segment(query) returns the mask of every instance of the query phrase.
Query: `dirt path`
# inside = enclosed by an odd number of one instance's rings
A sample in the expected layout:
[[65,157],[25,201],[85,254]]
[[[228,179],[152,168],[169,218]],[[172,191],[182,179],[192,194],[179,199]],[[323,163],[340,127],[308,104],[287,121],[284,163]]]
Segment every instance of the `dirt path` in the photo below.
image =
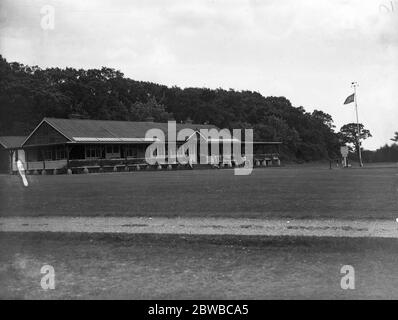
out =
[[250,235],[279,236],[306,236],[329,237],[369,237],[398,238],[398,223],[393,220],[347,220],[327,219],[323,220],[313,219],[299,219],[295,220],[277,219],[244,219],[222,218],[158,218],[136,217],[0,217],[0,232],[74,232],[97,233],[146,233],[179,234]]

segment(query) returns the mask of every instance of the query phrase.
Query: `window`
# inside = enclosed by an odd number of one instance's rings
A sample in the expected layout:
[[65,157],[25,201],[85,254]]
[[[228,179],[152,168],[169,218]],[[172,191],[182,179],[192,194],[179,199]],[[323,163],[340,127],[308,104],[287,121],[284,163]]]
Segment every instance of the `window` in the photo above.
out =
[[135,158],[139,157],[138,156],[138,151],[137,146],[125,146],[125,149],[126,157]]
[[120,146],[118,145],[109,145],[105,147],[106,154],[106,158],[109,159],[116,158],[120,158]]
[[66,159],[66,155],[65,148],[63,147],[57,147],[55,153],[55,159],[57,160]]
[[26,161],[37,161],[41,160],[41,158],[37,149],[27,149],[25,155],[26,153]]
[[51,149],[48,149],[44,150],[43,154],[44,158],[44,160],[52,160],[52,151]]
[[101,148],[98,146],[92,146],[88,145],[87,147],[86,145],[86,159],[94,159],[101,158],[101,153],[102,155]]
[[106,153],[119,153],[119,146],[117,145],[109,145],[111,146],[107,146],[106,149]]
[[118,145],[108,145],[106,148],[106,153],[112,154],[116,154],[120,152],[120,149]]

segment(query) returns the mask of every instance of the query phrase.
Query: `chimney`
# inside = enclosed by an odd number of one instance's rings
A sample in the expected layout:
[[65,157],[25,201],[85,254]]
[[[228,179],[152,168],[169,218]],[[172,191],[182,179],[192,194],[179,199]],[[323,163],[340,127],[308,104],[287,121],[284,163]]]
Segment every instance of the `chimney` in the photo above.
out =
[[192,119],[188,117],[185,121],[186,124],[192,124],[193,123]]

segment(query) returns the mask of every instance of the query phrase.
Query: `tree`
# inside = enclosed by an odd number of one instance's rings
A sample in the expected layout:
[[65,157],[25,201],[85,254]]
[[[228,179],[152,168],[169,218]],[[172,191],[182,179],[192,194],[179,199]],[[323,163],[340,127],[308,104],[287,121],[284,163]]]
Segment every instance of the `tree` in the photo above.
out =
[[333,120],[332,116],[319,110],[314,110],[312,114],[312,117],[317,120],[321,121],[324,125],[331,129],[335,128],[334,123],[333,125]]
[[[372,136],[369,130],[365,129],[363,124],[360,123],[357,127],[357,123],[350,123],[341,127],[339,134],[342,141],[343,142],[349,145],[350,149],[353,145],[355,148],[355,150],[358,154],[360,149],[361,144],[361,140],[364,140]],[[359,125],[359,138],[358,135],[358,127]]]
[[150,82],[138,81],[125,77],[121,71],[104,67],[97,69],[51,68],[42,69],[37,66],[30,66],[15,62],[7,62],[0,54],[0,135],[28,135],[44,117],[56,117],[60,118],[73,117],[92,119],[143,121],[150,118],[158,122],[164,122],[173,117],[178,123],[189,118],[199,124],[209,123],[221,128],[235,129],[242,128],[254,128],[255,139],[264,140],[282,141],[281,151],[287,160],[315,160],[332,158],[339,153],[339,137],[334,130],[333,120],[331,116],[319,110],[309,113],[302,107],[294,107],[287,98],[271,96],[266,97],[257,92],[245,91],[188,87],[183,89],[178,87],[169,87]]
[[132,103],[129,110],[130,116],[129,120],[136,121],[144,121],[150,118],[153,118],[153,121],[160,122],[167,122],[173,115],[165,111],[164,105],[157,102],[156,98],[149,96],[148,101],[144,103],[139,101]]
[[391,140],[391,141],[398,142],[398,130],[397,132],[396,130],[395,135]]

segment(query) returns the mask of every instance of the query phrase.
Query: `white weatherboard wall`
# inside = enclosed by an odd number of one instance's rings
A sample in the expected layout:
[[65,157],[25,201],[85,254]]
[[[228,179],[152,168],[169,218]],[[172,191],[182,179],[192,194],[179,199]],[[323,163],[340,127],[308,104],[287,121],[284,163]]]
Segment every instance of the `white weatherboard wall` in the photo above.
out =
[[[18,170],[17,165],[17,159],[22,161],[22,163],[26,164],[25,157],[25,151],[23,150],[17,150],[13,152],[12,159],[12,169],[13,171],[17,171]],[[17,156],[18,153],[18,158]]]

